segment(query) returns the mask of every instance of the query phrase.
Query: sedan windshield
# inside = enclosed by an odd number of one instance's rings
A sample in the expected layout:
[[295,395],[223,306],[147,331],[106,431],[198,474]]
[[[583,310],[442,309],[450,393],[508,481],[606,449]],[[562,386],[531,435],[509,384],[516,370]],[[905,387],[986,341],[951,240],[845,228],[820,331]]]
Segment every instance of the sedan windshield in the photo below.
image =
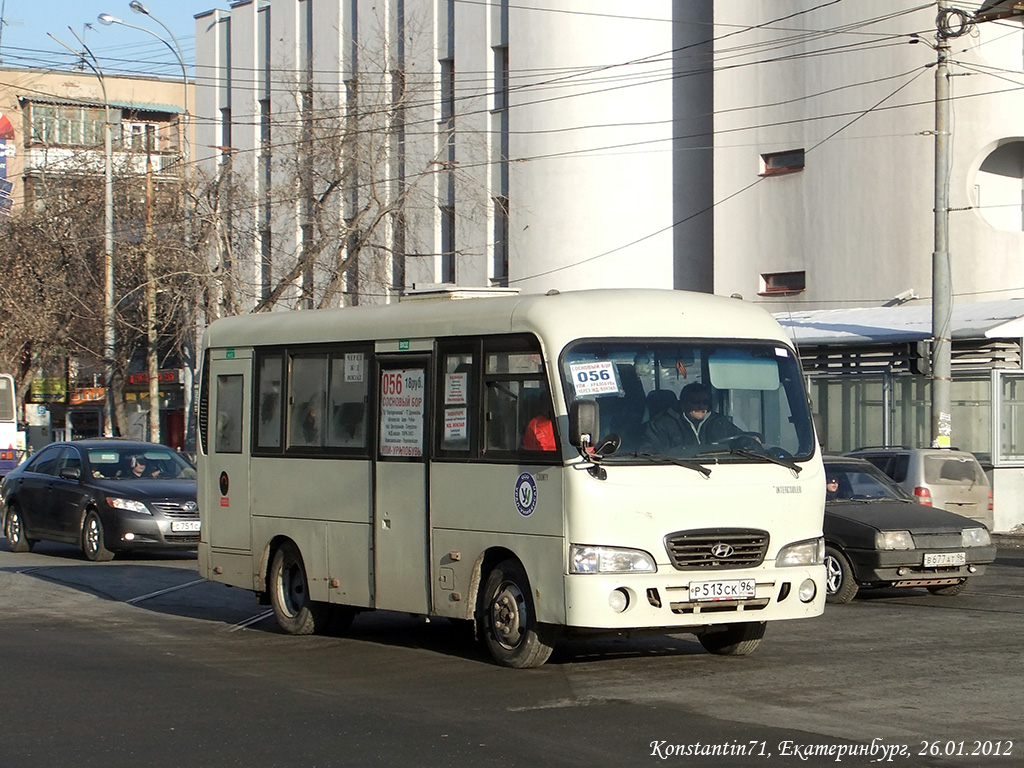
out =
[[826,501],[867,501],[881,499],[907,501],[909,498],[905,492],[872,467],[826,464]]
[[796,357],[787,346],[770,342],[659,340],[588,340],[571,345],[562,355],[562,374],[570,407],[574,400],[591,399],[599,405],[600,436],[616,435],[622,443],[609,460],[641,460],[692,459],[701,462],[778,460],[806,459],[814,453],[814,432]]
[[92,448],[88,453],[88,465],[93,477],[97,478],[125,480],[168,479],[196,479],[195,469],[182,457],[174,451],[157,447],[151,448],[135,447]]

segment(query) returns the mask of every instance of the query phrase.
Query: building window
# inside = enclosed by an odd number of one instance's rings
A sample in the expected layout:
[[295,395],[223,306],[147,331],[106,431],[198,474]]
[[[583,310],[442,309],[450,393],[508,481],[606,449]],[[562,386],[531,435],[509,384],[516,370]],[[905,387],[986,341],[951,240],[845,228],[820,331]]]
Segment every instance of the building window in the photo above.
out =
[[764,154],[761,155],[761,165],[760,176],[777,175],[802,171],[805,166],[805,150],[801,148],[781,152]]
[[509,50],[507,45],[493,46],[494,66],[494,86],[492,111],[498,111],[507,110],[509,105],[508,99],[509,93]]
[[494,246],[491,284],[495,286],[507,287],[509,275],[509,200],[507,196],[500,196],[492,199],[494,208]]
[[456,283],[455,254],[455,228],[456,224],[455,209],[453,205],[441,206],[440,210],[441,216],[441,283]]
[[220,132],[221,143],[219,148],[222,154],[222,159],[226,159],[232,148],[232,121],[231,110],[228,106],[220,110],[221,119]]
[[[94,147],[102,144],[104,140],[105,110],[101,107],[86,107],[67,105],[37,104],[33,102],[30,106],[31,132],[31,142],[49,145]],[[119,120],[120,112],[112,113],[111,121]]]
[[806,291],[806,276],[804,271],[795,271],[793,272],[771,273],[762,274],[759,295],[782,295],[798,293]]

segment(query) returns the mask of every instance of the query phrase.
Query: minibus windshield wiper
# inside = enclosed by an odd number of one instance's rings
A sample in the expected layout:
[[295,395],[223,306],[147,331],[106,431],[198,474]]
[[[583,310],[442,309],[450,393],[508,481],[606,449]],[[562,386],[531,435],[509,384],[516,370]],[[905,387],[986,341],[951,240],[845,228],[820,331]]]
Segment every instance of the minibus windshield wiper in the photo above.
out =
[[802,467],[797,464],[792,460],[743,448],[732,447],[699,452],[698,457],[704,456],[737,455],[756,460],[773,463],[787,468],[797,473],[802,472]]
[[657,454],[646,452],[634,452],[626,455],[641,458],[650,459],[660,463],[669,463],[699,472],[705,477],[709,477],[711,473],[711,469],[696,460],[676,458],[659,453]]

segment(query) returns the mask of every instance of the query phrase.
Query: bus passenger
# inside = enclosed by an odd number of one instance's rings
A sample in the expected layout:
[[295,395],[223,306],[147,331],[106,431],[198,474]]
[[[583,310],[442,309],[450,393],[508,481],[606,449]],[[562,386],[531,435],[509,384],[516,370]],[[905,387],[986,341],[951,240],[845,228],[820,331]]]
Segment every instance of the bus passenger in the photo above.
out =
[[556,446],[552,421],[548,414],[540,413],[530,420],[525,430],[521,446],[526,450],[537,451],[556,451]]
[[703,383],[693,382],[682,389],[677,407],[669,408],[647,423],[642,440],[643,449],[648,452],[663,453],[677,449],[712,443],[719,443],[744,434],[727,416],[710,412],[711,398],[709,389]]

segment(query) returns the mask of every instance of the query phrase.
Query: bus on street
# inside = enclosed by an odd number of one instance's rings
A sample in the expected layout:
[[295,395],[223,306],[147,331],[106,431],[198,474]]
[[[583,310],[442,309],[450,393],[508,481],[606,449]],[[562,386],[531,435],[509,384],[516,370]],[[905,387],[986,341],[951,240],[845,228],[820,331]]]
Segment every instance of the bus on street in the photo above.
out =
[[20,461],[21,453],[18,448],[18,417],[16,401],[16,392],[14,380],[10,374],[0,374],[0,479],[17,466]]
[[755,649],[771,621],[815,617],[824,611],[823,467],[798,356],[780,326],[763,310],[742,300],[679,291],[613,289],[464,299],[409,297],[390,305],[238,316],[214,321],[205,335],[199,406],[200,575],[252,591],[272,607],[280,626],[293,635],[343,630],[362,611],[380,609],[470,622],[497,663],[518,668],[543,665],[556,643],[580,633],[691,633],[712,654],[743,655]]

